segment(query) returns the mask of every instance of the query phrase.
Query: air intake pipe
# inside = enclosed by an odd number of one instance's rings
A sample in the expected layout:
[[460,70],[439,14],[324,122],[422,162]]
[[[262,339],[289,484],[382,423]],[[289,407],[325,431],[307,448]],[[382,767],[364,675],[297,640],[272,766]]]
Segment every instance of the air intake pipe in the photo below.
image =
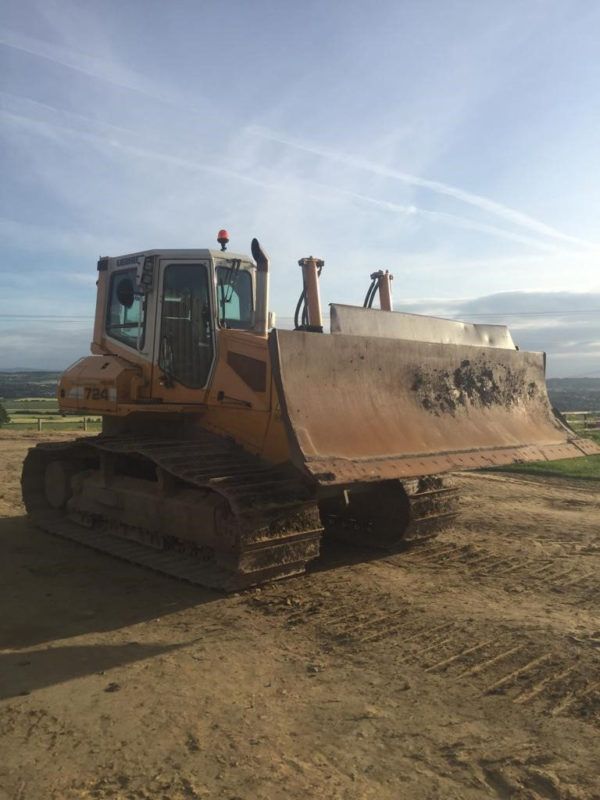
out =
[[108,257],[103,257],[98,260],[97,266],[98,274],[96,304],[93,338],[90,348],[93,354],[102,354],[106,352],[104,345],[104,328],[106,316],[106,308],[108,292],[108,269],[109,261]]

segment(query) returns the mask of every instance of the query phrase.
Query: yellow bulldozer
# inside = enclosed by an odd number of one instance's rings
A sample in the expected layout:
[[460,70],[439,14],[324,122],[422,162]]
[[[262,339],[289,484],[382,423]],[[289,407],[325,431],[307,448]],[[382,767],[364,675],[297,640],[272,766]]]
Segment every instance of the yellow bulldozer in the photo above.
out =
[[[304,572],[307,563],[318,556],[323,530],[372,548],[398,549],[414,538],[431,535],[455,520],[458,494],[444,475],[452,471],[600,452],[595,443],[579,438],[552,410],[545,387],[545,354],[518,350],[505,326],[473,324],[392,311],[389,272],[375,271],[363,306],[330,305],[330,333],[324,333],[319,288],[322,260],[301,258],[302,289],[293,330],[278,330],[269,311],[269,260],[256,239],[252,243],[252,257],[228,252],[226,230],[217,236],[222,249],[156,250],[99,259],[92,355],[80,359],[63,373],[58,390],[60,410],[103,417],[102,434],[69,442],[40,443],[28,452],[22,475],[23,498],[30,516],[41,528],[161,572],[210,587],[233,590]],[[379,293],[380,310],[371,306]]]

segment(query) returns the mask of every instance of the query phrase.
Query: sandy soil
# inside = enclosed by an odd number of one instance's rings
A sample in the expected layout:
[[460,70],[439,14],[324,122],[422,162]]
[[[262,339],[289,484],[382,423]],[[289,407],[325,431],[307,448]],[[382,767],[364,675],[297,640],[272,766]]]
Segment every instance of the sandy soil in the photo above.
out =
[[598,484],[499,476],[466,475],[459,478],[463,494],[461,522],[438,539],[405,553],[384,556],[332,544],[307,576],[227,597],[179,583],[38,531],[26,521],[20,501],[19,476],[23,456],[39,435],[0,433],[0,577],[2,608],[0,625],[0,797],[14,800],[80,798],[291,798],[515,798],[565,800],[600,798],[600,493]]

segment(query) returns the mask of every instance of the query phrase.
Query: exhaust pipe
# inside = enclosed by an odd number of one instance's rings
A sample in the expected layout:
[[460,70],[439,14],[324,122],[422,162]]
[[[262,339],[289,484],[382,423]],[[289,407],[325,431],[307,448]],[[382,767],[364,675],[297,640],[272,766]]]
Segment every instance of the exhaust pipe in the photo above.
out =
[[251,245],[251,249],[252,255],[257,265],[256,286],[256,306],[254,322],[254,331],[261,335],[266,335],[268,331],[268,327],[269,285],[269,259],[256,238],[253,238]]

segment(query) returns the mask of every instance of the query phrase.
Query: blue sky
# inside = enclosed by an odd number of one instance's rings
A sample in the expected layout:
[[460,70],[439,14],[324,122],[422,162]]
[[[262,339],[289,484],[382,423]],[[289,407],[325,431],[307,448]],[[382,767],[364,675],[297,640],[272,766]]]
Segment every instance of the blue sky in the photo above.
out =
[[510,324],[520,346],[549,351],[549,375],[600,375],[600,58],[600,4],[592,0],[414,0],[410,2],[205,2],[6,0],[0,13],[0,120],[3,174],[0,219],[3,253],[0,269],[0,369],[19,366],[61,368],[87,351],[91,335],[96,258],[148,248],[213,246],[218,228],[228,227],[233,251],[248,251],[251,237],[258,236],[272,257],[272,307],[285,325],[299,292],[298,258],[311,254],[324,258],[323,301],[362,303],[371,270],[388,267],[394,274],[395,308]]

